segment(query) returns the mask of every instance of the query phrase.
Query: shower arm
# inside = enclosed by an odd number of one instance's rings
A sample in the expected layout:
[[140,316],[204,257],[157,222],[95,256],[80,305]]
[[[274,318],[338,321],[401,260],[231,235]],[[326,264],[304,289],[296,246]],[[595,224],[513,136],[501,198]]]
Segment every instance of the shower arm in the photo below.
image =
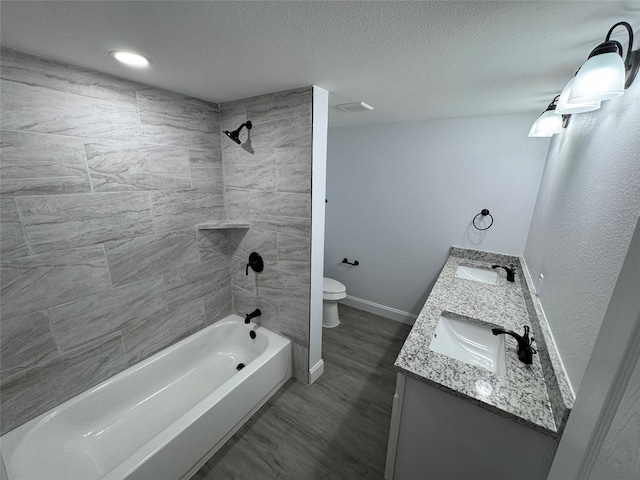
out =
[[238,137],[240,133],[243,127],[244,128],[246,125],[247,130],[251,130],[252,126],[252,122],[250,121],[248,121],[240,125],[237,129],[232,132],[231,132],[234,136]]

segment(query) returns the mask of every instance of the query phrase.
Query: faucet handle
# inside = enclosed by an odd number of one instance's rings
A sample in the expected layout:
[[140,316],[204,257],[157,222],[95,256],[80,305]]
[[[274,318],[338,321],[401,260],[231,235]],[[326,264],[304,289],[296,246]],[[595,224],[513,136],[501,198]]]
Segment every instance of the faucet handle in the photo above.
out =
[[535,338],[533,337],[529,338],[530,328],[528,325],[524,325],[524,333],[523,338],[531,347],[531,345],[535,340]]
[[247,263],[245,273],[248,277],[248,271],[250,266],[255,272],[262,272],[264,268],[264,263],[262,258],[260,254],[256,252],[252,252],[249,257],[249,263]]

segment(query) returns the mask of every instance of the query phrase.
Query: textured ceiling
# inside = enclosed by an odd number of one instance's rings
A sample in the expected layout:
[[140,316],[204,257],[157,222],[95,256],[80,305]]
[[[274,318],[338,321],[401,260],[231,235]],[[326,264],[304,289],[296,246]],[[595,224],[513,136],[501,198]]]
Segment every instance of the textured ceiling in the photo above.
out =
[[[1,1],[1,45],[213,101],[222,102],[312,84],[330,90],[330,126],[335,127],[511,113],[532,112],[532,118],[546,107],[615,22],[625,20],[640,29],[640,1],[517,1],[505,2],[471,1],[373,2],[313,1],[278,2],[212,1],[81,1]],[[145,71],[132,70],[117,64],[107,53],[115,49],[132,49],[149,57],[155,63]],[[376,107],[372,112],[346,113],[334,108],[335,104],[362,101]],[[619,40],[627,42],[623,28]]]

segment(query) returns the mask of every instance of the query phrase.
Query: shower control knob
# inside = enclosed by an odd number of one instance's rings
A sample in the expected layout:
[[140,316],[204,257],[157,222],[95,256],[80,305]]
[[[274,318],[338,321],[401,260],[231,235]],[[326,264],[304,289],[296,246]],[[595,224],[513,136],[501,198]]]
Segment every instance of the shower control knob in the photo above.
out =
[[264,263],[262,258],[258,252],[252,252],[249,257],[249,262],[246,267],[246,274],[248,277],[248,271],[250,266],[255,272],[261,272],[264,268]]

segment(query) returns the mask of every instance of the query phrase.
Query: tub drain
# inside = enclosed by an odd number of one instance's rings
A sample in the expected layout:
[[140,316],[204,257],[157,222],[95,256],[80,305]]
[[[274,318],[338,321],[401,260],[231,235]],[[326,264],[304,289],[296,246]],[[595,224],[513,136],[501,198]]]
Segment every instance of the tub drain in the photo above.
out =
[[237,365],[237,369],[238,371],[244,368],[246,366],[242,363],[240,363]]

